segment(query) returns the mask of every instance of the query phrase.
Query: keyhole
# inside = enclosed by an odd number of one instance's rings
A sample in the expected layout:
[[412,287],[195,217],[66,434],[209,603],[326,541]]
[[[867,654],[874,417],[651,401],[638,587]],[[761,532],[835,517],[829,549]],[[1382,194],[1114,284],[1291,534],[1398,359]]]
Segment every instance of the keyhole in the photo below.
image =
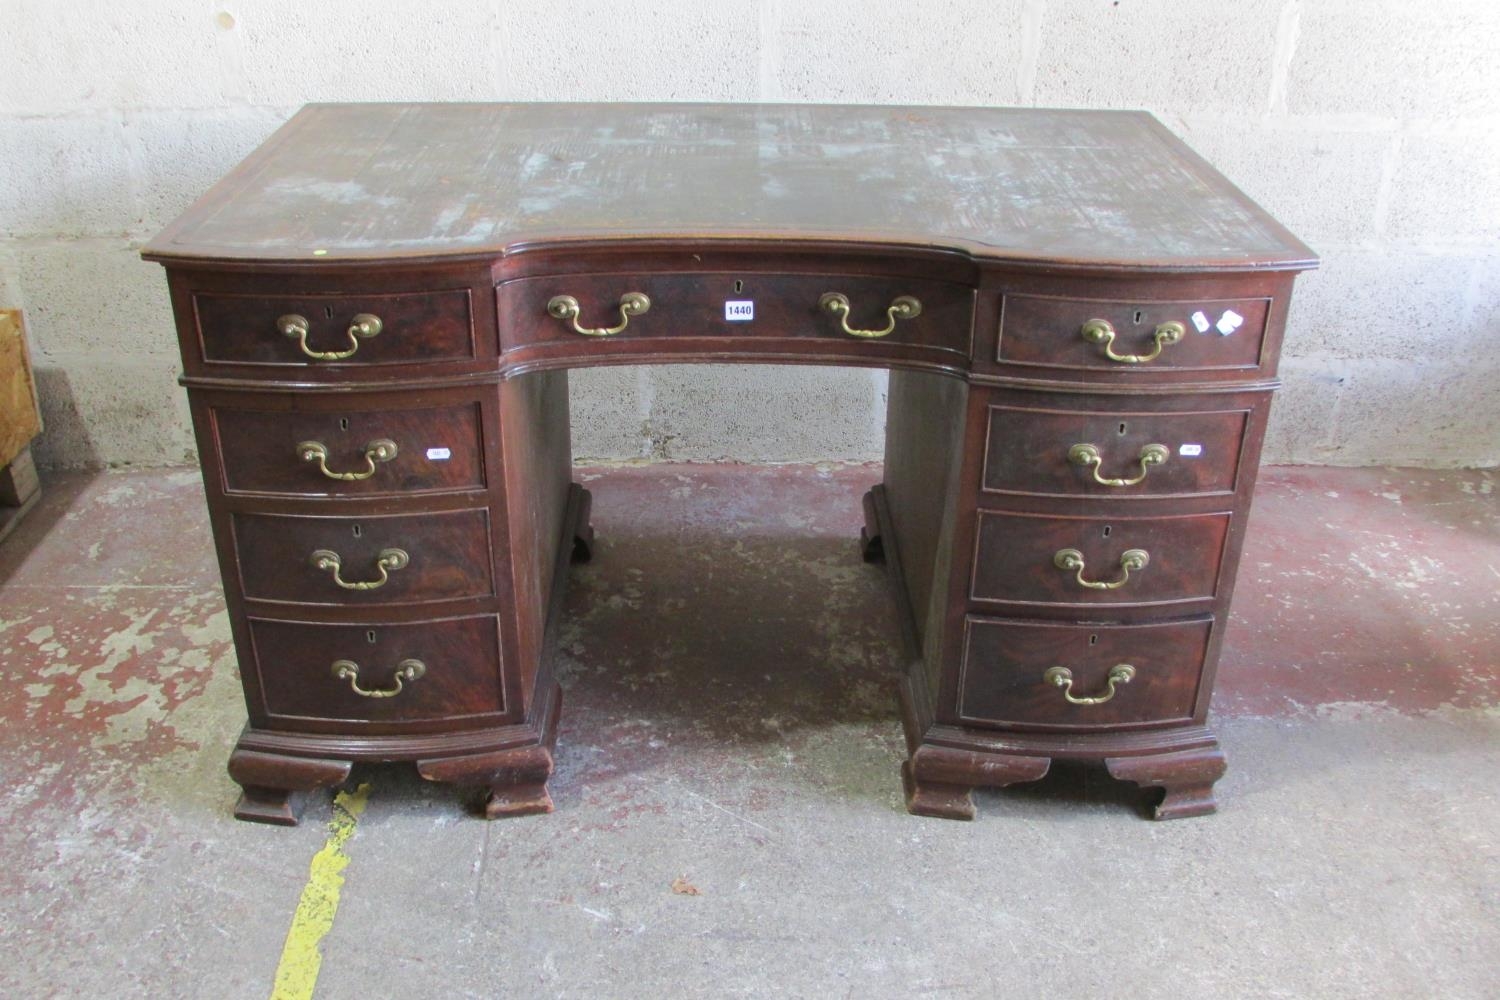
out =
[[376,632],[373,630],[367,630],[366,637],[368,643],[372,644],[376,643]]
[[736,280],[734,283],[734,293],[739,294],[743,292],[743,280]]
[[1139,309],[1134,312],[1133,319],[1134,323],[1138,325],[1142,323],[1144,318],[1144,311]]
[[352,526],[352,535],[357,538],[362,536],[362,528],[360,524],[357,523]]
[[330,305],[324,307],[325,318],[332,319],[334,315],[334,308]]
[[1110,538],[1112,531],[1112,526],[1106,524],[1103,528],[1103,538]]
[[349,422],[348,418],[339,418],[339,427],[341,431],[348,431],[349,427]]
[[1089,645],[1093,646],[1097,644],[1098,637],[1097,633],[1090,636],[1089,641]]
[[1127,425],[1125,422],[1121,422],[1118,426],[1118,434],[1122,435],[1126,434],[1127,429]]

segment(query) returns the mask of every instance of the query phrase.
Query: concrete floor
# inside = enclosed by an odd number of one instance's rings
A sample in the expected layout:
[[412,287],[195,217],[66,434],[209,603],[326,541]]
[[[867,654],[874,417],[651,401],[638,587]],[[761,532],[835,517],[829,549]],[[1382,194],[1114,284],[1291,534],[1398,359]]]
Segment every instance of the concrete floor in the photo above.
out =
[[[325,940],[317,997],[518,997],[1497,997],[1500,989],[1500,505],[1494,472],[1272,469],[1263,474],[1215,704],[1229,765],[1216,817],[1158,824],[1142,819],[1143,794],[1090,768],[1060,768],[1040,785],[980,794],[977,823],[917,819],[903,813],[897,767],[903,748],[892,695],[897,643],[881,572],[858,559],[859,496],[879,469],[660,466],[580,471],[594,495],[600,550],[575,576],[562,640],[565,701],[552,815],[487,823],[462,814],[456,794],[397,767],[360,771],[371,797],[348,843],[342,902]],[[0,885],[0,994],[6,997],[265,997],[333,810],[329,795],[314,796],[296,830],[235,823],[224,762],[244,715],[195,471],[51,476],[43,503],[0,549]],[[700,895],[671,891],[684,878]]]

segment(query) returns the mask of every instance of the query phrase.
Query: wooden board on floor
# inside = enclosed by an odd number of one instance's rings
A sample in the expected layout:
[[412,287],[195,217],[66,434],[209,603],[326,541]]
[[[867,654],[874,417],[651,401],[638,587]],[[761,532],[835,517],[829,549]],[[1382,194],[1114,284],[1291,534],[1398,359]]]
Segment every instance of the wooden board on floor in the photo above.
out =
[[27,447],[40,431],[41,425],[20,310],[0,310],[0,466],[7,466]]
[[40,416],[21,314],[18,310],[0,310],[0,539],[4,538],[23,514],[33,506],[40,496],[39,483],[29,446],[41,429]]

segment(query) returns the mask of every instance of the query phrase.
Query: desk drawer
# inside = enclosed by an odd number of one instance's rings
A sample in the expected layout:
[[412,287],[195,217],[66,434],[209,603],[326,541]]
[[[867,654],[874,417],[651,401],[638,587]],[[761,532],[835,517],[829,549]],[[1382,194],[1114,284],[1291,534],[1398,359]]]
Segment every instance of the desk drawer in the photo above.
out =
[[984,493],[1061,497],[1153,498],[1198,495],[1230,495],[1236,490],[1241,457],[1252,411],[1248,408],[1188,412],[1082,411],[991,405],[988,411],[988,428],[981,489]]
[[1076,373],[1129,372],[1149,379],[1153,373],[1169,375],[1256,369],[1261,366],[1271,298],[1255,298],[1167,301],[1102,300],[1007,293],[1002,302],[997,361],[1006,364]]
[[1194,718],[1214,619],[1207,617],[1140,625],[1071,625],[970,617],[966,620],[959,711],[964,722],[978,725],[1061,730],[1124,728],[1186,722]]
[[1156,605],[1213,600],[1216,592],[1231,515],[1227,513],[1158,517],[1062,517],[1013,513],[981,512],[970,589],[971,600],[982,603],[1087,607]]
[[248,599],[318,605],[358,605],[412,603],[485,597],[493,594],[488,516],[484,509],[415,514],[349,517],[295,516],[242,513],[232,514],[232,527],[243,591]]
[[318,295],[314,294],[247,294],[199,291],[192,297],[201,356],[206,364],[278,366],[299,369],[299,377],[321,370],[470,360],[475,357],[475,341],[469,289],[445,290],[391,294]]
[[[722,273],[583,275],[513,279],[498,286],[502,349],[508,350],[532,344],[580,342],[592,339],[636,340],[708,338],[807,339],[918,346],[947,351],[967,361],[970,355],[973,297],[970,286],[924,278],[726,272]],[[624,295],[643,294],[650,302],[645,312],[621,306]],[[829,307],[824,296],[839,295],[847,302],[847,314]],[[584,329],[619,329],[616,333],[592,337],[575,331],[575,324]],[[853,331],[876,332],[889,329],[882,337],[863,337],[844,332],[845,324]],[[919,304],[915,311],[901,308],[912,302]]]
[[492,614],[451,619],[400,624],[346,625],[311,624],[253,619],[249,620],[258,682],[265,716],[272,725],[305,729],[309,720],[340,724],[341,728],[394,730],[455,728],[473,725],[478,717],[504,715],[506,704],[502,679],[498,621]]
[[317,496],[387,496],[481,489],[486,484],[480,403],[475,402],[423,409],[291,409],[298,401],[289,397],[273,397],[277,409],[252,409],[213,404],[207,408],[221,458],[224,489],[229,494]]

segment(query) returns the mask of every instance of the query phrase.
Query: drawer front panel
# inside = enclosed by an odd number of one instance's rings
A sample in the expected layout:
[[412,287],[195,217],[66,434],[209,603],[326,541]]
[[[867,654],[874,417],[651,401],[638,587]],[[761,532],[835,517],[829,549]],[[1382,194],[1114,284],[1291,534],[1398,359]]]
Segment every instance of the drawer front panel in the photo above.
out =
[[[497,617],[493,614],[411,624],[349,625],[307,624],[250,619],[250,630],[265,715],[272,722],[295,728],[311,720],[393,728],[442,728],[444,723],[468,727],[479,717],[504,715],[505,707]],[[420,676],[411,676],[413,662],[421,664]]]
[[[439,291],[390,294],[327,295],[196,293],[193,300],[202,357],[207,363],[285,366],[308,370],[466,360],[476,357],[470,294],[466,288]],[[358,317],[377,317],[379,330],[369,337],[352,332]],[[306,337],[285,332],[298,327],[294,320],[290,327],[283,317],[297,317],[305,321]],[[366,334],[374,327],[367,323],[360,330]],[[331,356],[312,358],[308,352]]]
[[[1111,301],[1010,294],[1003,298],[997,361],[1001,363],[1082,372],[1133,372],[1143,375],[1259,368],[1271,301],[1267,298],[1167,301]],[[1159,334],[1170,329],[1181,334],[1174,342],[1162,342],[1158,353]],[[1131,362],[1110,358],[1109,352],[1124,358],[1140,359]],[[1086,339],[1086,329],[1099,339]]]
[[[700,273],[640,275],[578,275],[516,279],[502,284],[498,290],[503,349],[543,343],[574,343],[592,339],[639,340],[736,337],[810,339],[920,346],[950,352],[966,362],[971,352],[973,293],[971,287],[929,279],[832,275],[798,275],[751,273]],[[555,318],[547,309],[554,296],[572,296],[580,306],[576,323],[585,329],[612,328],[622,323],[621,297],[632,292],[642,293],[651,300],[648,311],[630,316],[624,329],[605,338],[588,337],[573,330],[572,320]],[[911,318],[896,318],[888,335],[865,339],[843,332],[841,321],[854,330],[881,330],[893,323],[887,309],[900,297],[911,297],[920,303],[920,312]],[[849,301],[846,318],[819,305],[826,293],[838,293]]]
[[[1144,498],[1198,495],[1231,494],[1236,490],[1240,458],[1250,418],[1250,409],[1196,412],[1095,412],[1030,409],[994,405],[990,409],[981,489],[987,493],[1042,496]],[[1141,463],[1153,444],[1165,449],[1165,461]]]
[[[437,408],[333,411],[257,410],[215,407],[210,410],[222,460],[224,489],[230,494],[317,496],[382,496],[480,489],[486,485],[479,403]],[[309,456],[303,444],[320,444],[324,454]],[[374,446],[386,441],[395,445],[394,456]],[[350,475],[364,476],[358,479],[336,478]]]
[[[1229,513],[1145,518],[1081,518],[981,512],[970,591],[972,601],[1021,605],[1113,606],[1149,605],[1211,600],[1215,595],[1231,517]],[[1079,582],[1080,575],[1087,583],[1111,585],[1091,587]]]
[[488,515],[484,509],[406,515],[354,517],[315,517],[236,513],[231,518],[244,595],[251,599],[305,604],[358,605],[426,602],[491,596],[493,592]]
[[[1094,625],[1050,624],[969,617],[966,622],[959,709],[963,721],[978,725],[1070,730],[1136,727],[1190,721],[1194,715],[1213,619],[1208,617],[1143,625]],[[1068,671],[1072,686],[1066,689],[1047,673],[1055,667]],[[1111,673],[1126,665],[1131,669],[1129,680],[1116,676],[1111,696]],[[1102,700],[1094,704],[1073,704],[1069,697]]]

